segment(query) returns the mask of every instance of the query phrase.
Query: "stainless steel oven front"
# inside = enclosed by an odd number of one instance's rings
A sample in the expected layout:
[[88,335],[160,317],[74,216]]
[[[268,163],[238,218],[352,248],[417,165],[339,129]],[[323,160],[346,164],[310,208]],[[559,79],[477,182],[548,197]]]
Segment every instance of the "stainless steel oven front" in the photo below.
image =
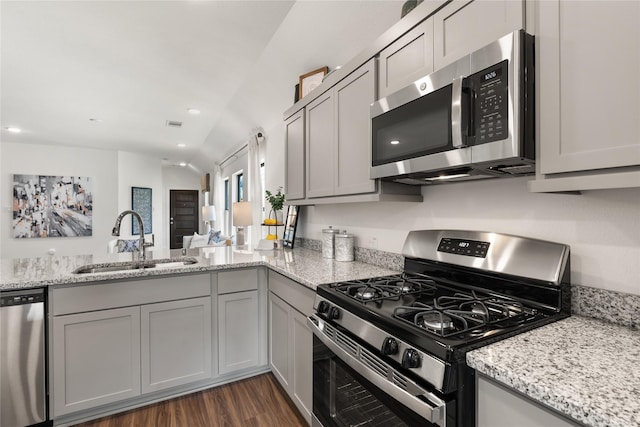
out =
[[381,426],[407,426],[440,427],[455,426],[455,399],[447,401],[424,388],[405,375],[399,367],[390,365],[363,345],[347,331],[334,324],[329,323],[316,315],[308,317],[308,323],[314,333],[313,344],[313,412],[312,427]]

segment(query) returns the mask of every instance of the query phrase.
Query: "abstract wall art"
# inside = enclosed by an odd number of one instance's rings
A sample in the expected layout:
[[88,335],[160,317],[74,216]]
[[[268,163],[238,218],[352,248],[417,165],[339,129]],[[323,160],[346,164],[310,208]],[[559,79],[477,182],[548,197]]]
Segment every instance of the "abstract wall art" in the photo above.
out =
[[[136,187],[132,187],[132,210],[136,211],[141,217],[143,222],[145,234],[152,234],[152,188]],[[132,235],[139,235],[140,233],[138,222],[132,219]]]
[[91,182],[91,178],[74,176],[58,176],[13,174],[13,238],[75,237],[92,236],[92,220],[93,196]]

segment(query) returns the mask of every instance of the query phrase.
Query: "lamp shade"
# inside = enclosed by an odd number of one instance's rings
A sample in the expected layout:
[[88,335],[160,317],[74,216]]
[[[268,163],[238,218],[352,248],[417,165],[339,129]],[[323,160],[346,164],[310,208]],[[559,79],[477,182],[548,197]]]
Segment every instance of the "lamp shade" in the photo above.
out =
[[253,225],[252,216],[252,210],[250,202],[238,202],[233,204],[233,225],[243,227],[241,226]]
[[204,205],[206,206],[202,206],[202,217],[203,221],[207,221],[209,222],[214,221],[216,220],[215,207],[212,205]]

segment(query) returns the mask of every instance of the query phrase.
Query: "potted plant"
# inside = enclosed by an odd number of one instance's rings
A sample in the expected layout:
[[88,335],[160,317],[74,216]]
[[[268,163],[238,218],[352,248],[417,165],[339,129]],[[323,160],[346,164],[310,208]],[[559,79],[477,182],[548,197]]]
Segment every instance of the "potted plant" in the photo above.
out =
[[[282,192],[282,187],[279,187],[275,194],[268,190],[265,191],[265,198],[269,203],[271,207],[271,210],[268,217],[264,221],[265,225],[282,225],[282,221],[278,219],[278,212],[282,211],[284,204],[285,200],[285,196]],[[267,240],[273,240],[277,239],[277,234],[271,234],[269,229],[269,233],[267,236]],[[280,218],[282,217],[280,213]]]

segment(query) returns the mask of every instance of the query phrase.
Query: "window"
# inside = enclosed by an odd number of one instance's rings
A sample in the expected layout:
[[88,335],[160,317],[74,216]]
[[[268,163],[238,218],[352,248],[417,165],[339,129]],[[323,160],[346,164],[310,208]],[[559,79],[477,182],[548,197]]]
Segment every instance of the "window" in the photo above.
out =
[[240,173],[236,175],[236,180],[237,180],[236,184],[237,192],[237,201],[242,201],[244,200],[244,196],[243,192],[244,188],[243,187],[243,173]]
[[230,206],[230,200],[229,195],[230,197],[229,184],[229,180],[227,177],[224,181],[224,190],[225,196],[224,194],[225,199],[224,200],[225,206],[225,210],[229,212]]

